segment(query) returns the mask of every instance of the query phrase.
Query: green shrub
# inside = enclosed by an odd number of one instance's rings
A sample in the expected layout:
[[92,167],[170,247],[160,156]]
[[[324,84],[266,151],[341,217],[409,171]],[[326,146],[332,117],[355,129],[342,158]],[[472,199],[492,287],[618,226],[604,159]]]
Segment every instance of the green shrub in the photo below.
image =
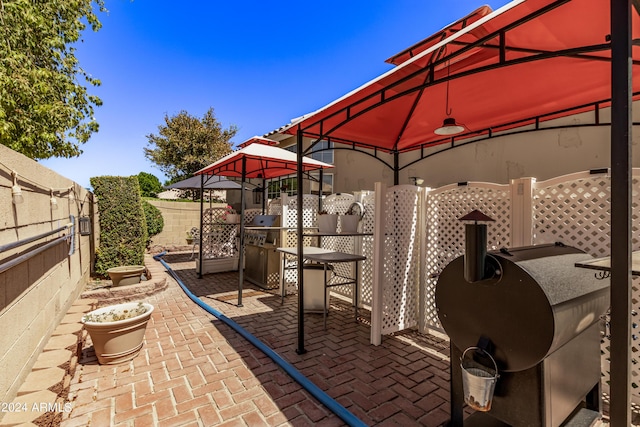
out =
[[141,193],[143,197],[149,197],[156,198],[158,193],[162,192],[163,188],[158,178],[152,174],[144,172],[140,172],[137,176],[138,181],[140,186]]
[[149,238],[158,234],[163,230],[164,223],[161,211],[155,206],[143,199],[142,203],[146,221],[147,229],[147,233]]
[[99,214],[100,234],[99,246],[96,250],[95,270],[98,274],[106,277],[108,268],[127,265],[143,265],[146,245],[148,240],[146,220],[142,205],[140,187],[136,176],[124,177],[103,176],[89,178],[97,200]]

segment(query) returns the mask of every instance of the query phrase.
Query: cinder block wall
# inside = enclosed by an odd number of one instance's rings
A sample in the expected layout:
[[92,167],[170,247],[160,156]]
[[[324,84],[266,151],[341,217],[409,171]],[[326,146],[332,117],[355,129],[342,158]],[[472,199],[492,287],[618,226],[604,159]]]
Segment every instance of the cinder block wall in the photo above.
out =
[[[186,232],[193,227],[200,228],[200,203],[190,202],[177,202],[153,200],[149,200],[150,203],[158,208],[162,213],[164,224],[163,231],[157,235],[152,237],[151,246],[158,245],[164,246],[171,245],[187,245]],[[211,207],[226,207],[225,203],[213,203]],[[205,208],[210,207],[207,202]]]
[[[0,324],[0,402],[11,402],[51,334],[87,282],[90,275],[94,244],[91,236],[80,236],[77,226],[75,234],[75,253],[69,256],[70,245],[64,240],[47,250],[4,271],[8,261],[29,253],[64,233],[70,234],[69,229],[13,249],[6,250],[6,245],[56,229],[70,222],[70,215],[74,215],[77,220],[81,215],[90,216],[97,211],[92,194],[76,183],[26,157],[0,145]],[[24,199],[23,204],[12,204],[12,190],[13,183],[11,171],[16,171]],[[51,189],[57,204],[57,209],[51,209]],[[94,220],[92,229],[97,232],[97,222]]]

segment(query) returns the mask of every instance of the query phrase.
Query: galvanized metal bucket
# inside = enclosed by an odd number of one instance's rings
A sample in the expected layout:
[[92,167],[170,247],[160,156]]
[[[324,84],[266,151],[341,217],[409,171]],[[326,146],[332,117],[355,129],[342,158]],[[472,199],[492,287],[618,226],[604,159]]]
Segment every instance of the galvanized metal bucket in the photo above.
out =
[[[478,347],[469,347],[463,353],[461,360],[463,387],[465,401],[472,409],[485,412],[490,410],[496,383],[499,377],[497,365],[492,356],[484,350]],[[469,350],[480,351],[490,359],[494,366],[494,370],[477,362],[471,358],[464,358]]]

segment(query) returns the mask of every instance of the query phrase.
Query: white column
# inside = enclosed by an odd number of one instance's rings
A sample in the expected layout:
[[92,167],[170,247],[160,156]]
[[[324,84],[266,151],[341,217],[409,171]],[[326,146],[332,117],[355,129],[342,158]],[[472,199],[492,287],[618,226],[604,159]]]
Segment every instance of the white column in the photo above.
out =
[[533,245],[533,231],[532,190],[535,183],[535,178],[523,178],[511,180],[511,247],[517,247]]

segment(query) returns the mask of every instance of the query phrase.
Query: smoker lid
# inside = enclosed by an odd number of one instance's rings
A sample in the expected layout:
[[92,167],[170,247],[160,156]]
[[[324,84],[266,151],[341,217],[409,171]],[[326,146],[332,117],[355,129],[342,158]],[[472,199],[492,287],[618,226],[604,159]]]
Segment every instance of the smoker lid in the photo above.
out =
[[274,223],[278,219],[279,215],[256,215],[251,224],[255,226],[272,227]]
[[573,299],[580,296],[609,287],[607,281],[597,280],[584,280],[585,276],[585,272],[578,268],[573,267],[576,263],[594,258],[587,254],[581,253],[577,254],[570,254],[560,255],[555,258],[554,262],[549,262],[547,258],[531,259],[515,263],[528,273],[536,280],[547,296],[550,305],[554,306]]

